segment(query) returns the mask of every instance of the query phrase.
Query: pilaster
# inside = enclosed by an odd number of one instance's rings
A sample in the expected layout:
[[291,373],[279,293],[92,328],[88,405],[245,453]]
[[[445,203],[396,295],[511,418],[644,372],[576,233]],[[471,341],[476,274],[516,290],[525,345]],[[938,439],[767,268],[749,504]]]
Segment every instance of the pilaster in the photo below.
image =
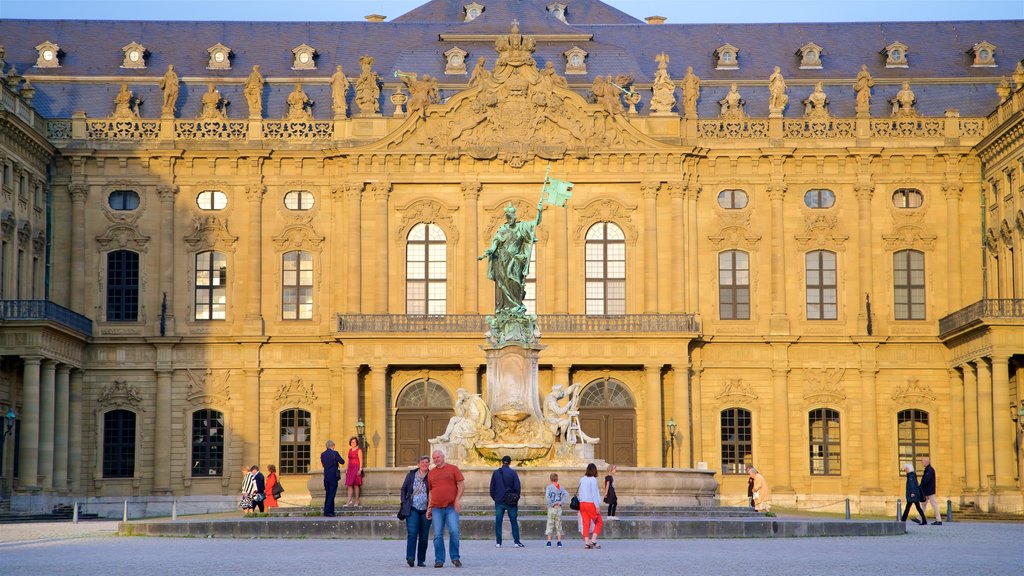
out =
[[176,285],[174,272],[175,268],[175,200],[179,190],[177,186],[162,185],[157,187],[157,191],[160,201],[160,212],[161,216],[160,225],[161,242],[159,255],[161,302],[161,313],[160,328],[158,332],[159,336],[174,336],[175,332],[174,298]]
[[973,363],[966,363],[961,366],[964,380],[964,389],[963,402],[965,418],[964,423],[965,465],[965,486],[967,491],[972,492],[979,490],[982,485],[980,467],[979,434],[978,401],[978,384],[977,375]]
[[977,360],[978,399],[977,397],[980,474],[980,487],[983,492],[988,492],[992,487],[992,478],[994,474],[993,403],[992,372],[986,360],[982,358]]
[[372,458],[368,455],[363,456],[376,467],[385,466],[387,449],[388,432],[386,422],[386,416],[388,408],[386,398],[387,376],[387,364],[372,366],[370,376],[370,386],[367,391],[366,400],[368,407],[368,417],[366,421],[366,429],[367,439],[373,443]]
[[261,311],[262,279],[262,234],[261,223],[262,201],[267,188],[261,183],[256,182],[246,186],[245,191],[249,207],[249,216],[248,231],[250,239],[247,246],[248,257],[247,261],[248,291],[245,297],[247,301],[244,328],[245,334],[249,336],[263,336],[264,323]]
[[1015,432],[1009,412],[1014,403],[1011,398],[1008,375],[1009,356],[1003,355],[992,355],[991,359],[992,363],[992,396],[994,459],[994,488],[998,490],[1015,488],[1016,464],[1014,457],[1014,449],[1016,441]]
[[362,283],[361,272],[362,253],[361,248],[361,200],[363,189],[363,182],[349,182],[344,184],[346,203],[347,224],[346,271],[348,293],[347,302],[347,313],[356,314],[361,312],[361,287]]
[[40,400],[38,473],[40,480],[40,486],[43,491],[48,491],[53,489],[55,413],[55,375],[56,361],[45,359],[41,362],[40,389]]
[[86,277],[85,272],[85,204],[88,197],[88,186],[83,183],[71,183],[68,188],[72,203],[71,226],[71,273],[69,278],[70,292],[70,307],[74,312],[85,313],[85,305],[84,296],[86,292],[84,282]]
[[82,397],[83,371],[78,368],[70,372],[69,395],[69,440],[68,471],[70,484],[69,488],[72,493],[80,493],[81,487],[82,417]]
[[387,314],[389,306],[389,297],[388,226],[388,201],[392,187],[389,182],[377,182],[372,185],[375,210],[376,230],[374,241],[375,249],[374,268],[374,312],[380,314]]
[[69,376],[70,366],[63,364],[57,366],[55,377],[55,403],[53,475],[53,488],[60,493],[66,493],[68,489],[69,408],[70,404]]
[[646,438],[645,461],[641,465],[651,467],[663,467],[662,405],[661,365],[646,365],[645,370],[645,410]]
[[41,407],[40,402],[40,372],[42,357],[36,356],[22,356],[23,367],[22,386],[22,408],[20,434],[18,488],[24,491],[38,492],[40,488],[38,480],[39,472],[40,426]]
[[686,230],[684,208],[685,189],[682,182],[669,182],[667,188],[670,196],[671,216],[670,242],[671,268],[670,272],[671,312],[677,314],[686,312],[685,299],[686,268],[684,235]]
[[790,328],[786,307],[786,291],[785,244],[784,207],[783,202],[787,188],[784,184],[774,184],[768,188],[768,195],[770,200],[771,224],[771,300],[770,333],[774,335],[784,335],[789,334]]
[[465,246],[465,261],[468,267],[465,273],[464,311],[468,314],[474,314],[479,313],[479,271],[476,266],[479,247],[478,242],[479,230],[478,201],[482,186],[478,181],[462,182],[461,188],[464,202],[465,218],[464,222],[466,239]]
[[644,208],[644,230],[643,234],[644,242],[644,272],[643,276],[644,296],[644,314],[655,314],[659,311],[658,300],[658,241],[657,212],[657,198],[661,184],[657,182],[645,182],[640,185]]
[[946,262],[947,272],[945,276],[947,285],[946,290],[947,310],[959,310],[962,306],[961,258],[960,227],[960,201],[963,191],[963,186],[960,182],[948,181],[942,185],[946,203],[946,221],[947,251]]
[[[173,370],[160,369],[156,371],[156,408],[154,422],[154,472],[152,494],[167,494],[171,492],[170,475],[170,458],[166,456],[171,453],[171,438],[172,380]],[[158,354],[163,351],[158,349]]]

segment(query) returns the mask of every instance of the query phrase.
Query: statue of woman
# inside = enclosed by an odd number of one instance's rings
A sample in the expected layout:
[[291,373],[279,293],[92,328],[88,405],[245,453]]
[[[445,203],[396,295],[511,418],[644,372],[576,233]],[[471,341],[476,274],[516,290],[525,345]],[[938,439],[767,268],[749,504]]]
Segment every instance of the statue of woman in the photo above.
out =
[[779,66],[775,66],[774,70],[769,79],[769,89],[770,93],[769,104],[769,110],[781,112],[788,101],[788,97],[785,93],[786,88],[786,84]]
[[377,73],[372,70],[374,58],[367,55],[360,57],[361,70],[361,74],[356,83],[356,101],[360,108],[361,114],[375,114],[379,113],[379,98],[380,94],[379,77]]
[[222,120],[226,117],[221,107],[222,95],[211,82],[208,86],[208,91],[204,93],[201,99],[202,105],[202,110],[199,118],[202,120]]
[[683,97],[684,113],[688,115],[696,115],[697,106],[700,90],[700,78],[693,73],[692,66],[688,66],[686,74],[682,80]]
[[536,220],[532,222],[518,222],[515,207],[510,204],[505,208],[506,221],[495,233],[489,248],[477,260],[488,259],[488,278],[495,282],[495,309],[497,313],[503,310],[513,313],[525,313],[524,299],[526,294],[526,277],[529,272],[530,257],[536,228],[541,222],[543,210],[543,202],[537,205],[538,211]]
[[175,112],[175,106],[179,91],[179,80],[178,75],[174,72],[173,65],[168,65],[167,71],[161,80],[159,86],[163,92],[163,100],[161,114],[164,116],[174,116]]
[[125,119],[134,118],[138,118],[138,112],[132,106],[134,99],[132,91],[128,90],[126,83],[122,83],[120,90],[114,100],[115,107],[112,118]]
[[347,92],[350,86],[350,82],[344,72],[341,65],[339,64],[330,79],[330,84],[332,92],[332,99],[333,109],[335,117],[342,118],[346,116],[347,110]]
[[863,64],[853,87],[856,93],[856,112],[868,112],[870,108],[871,87],[874,85],[874,81],[868,70],[866,65]]
[[264,85],[264,80],[259,71],[259,65],[254,65],[250,74],[245,83],[243,92],[248,105],[250,118],[258,118],[262,117],[262,92]]
[[429,441],[433,442],[450,442],[473,438],[491,429],[491,415],[486,403],[479,395],[471,394],[463,388],[458,388],[457,393],[457,399],[455,405],[455,415],[450,419],[446,430],[442,435]]
[[313,117],[306,109],[306,105],[311,102],[307,96],[301,88],[301,84],[296,83],[292,93],[287,97],[288,110],[286,118],[289,120],[309,120]]

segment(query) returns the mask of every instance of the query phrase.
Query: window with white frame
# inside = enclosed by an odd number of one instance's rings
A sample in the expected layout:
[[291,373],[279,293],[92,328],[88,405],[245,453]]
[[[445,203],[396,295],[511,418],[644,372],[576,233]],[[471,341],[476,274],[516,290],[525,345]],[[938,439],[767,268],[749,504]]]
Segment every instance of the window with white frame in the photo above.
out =
[[282,261],[282,317],[286,320],[307,320],[313,318],[313,257],[311,253],[303,251],[291,251],[283,254]]
[[601,222],[594,225],[587,231],[585,245],[585,272],[586,314],[591,315],[623,315],[626,311],[626,261],[625,238],[621,229],[615,223]]
[[407,236],[406,253],[406,283],[407,315],[446,315],[447,279],[446,237],[442,229],[435,224],[419,223],[414,226]]
[[227,278],[227,259],[225,254],[214,251],[196,253],[195,286],[195,320],[226,320],[227,288],[226,284]]
[[837,316],[837,286],[836,253],[828,251],[820,250],[807,253],[805,257],[806,269],[806,312],[808,320],[835,320]]

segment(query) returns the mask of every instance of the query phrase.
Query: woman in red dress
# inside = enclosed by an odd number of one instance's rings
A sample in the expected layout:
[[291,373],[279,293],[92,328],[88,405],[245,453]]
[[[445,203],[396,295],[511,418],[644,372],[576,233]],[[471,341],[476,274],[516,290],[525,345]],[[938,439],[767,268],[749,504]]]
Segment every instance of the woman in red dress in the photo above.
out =
[[273,494],[274,488],[278,482],[276,467],[272,464],[267,466],[268,472],[265,484],[265,502],[266,508],[278,507],[279,505],[277,499]]
[[349,441],[348,461],[345,482],[348,492],[348,501],[345,506],[353,506],[358,507],[360,504],[360,488],[362,484],[362,469],[363,453],[359,445],[356,437],[351,437]]

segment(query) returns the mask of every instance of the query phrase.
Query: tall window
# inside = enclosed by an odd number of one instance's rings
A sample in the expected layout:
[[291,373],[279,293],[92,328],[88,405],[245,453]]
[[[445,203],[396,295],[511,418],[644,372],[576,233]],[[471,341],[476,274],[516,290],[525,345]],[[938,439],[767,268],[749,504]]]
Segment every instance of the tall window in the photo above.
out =
[[192,476],[222,476],[224,460],[224,436],[225,430],[223,414],[219,411],[208,409],[193,411],[192,424]]
[[138,319],[139,288],[139,256],[136,252],[125,250],[120,250],[107,253],[107,274],[106,283],[107,287],[106,314],[107,321],[134,321]]
[[746,252],[733,250],[720,253],[719,258],[719,306],[721,319],[749,319],[750,315],[749,257]]
[[305,320],[312,319],[313,311],[313,258],[311,253],[300,251],[291,251],[283,254],[282,289],[282,314],[284,320]]
[[195,291],[195,320],[226,320],[226,256],[222,253],[210,251],[196,254]]
[[833,320],[837,318],[837,290],[836,257],[835,253],[827,251],[814,251],[806,254],[806,312],[808,320]]
[[623,232],[617,225],[607,222],[601,222],[591,227],[586,234],[585,256],[586,278],[586,314],[591,315],[625,315],[625,240]]
[[925,320],[925,292],[924,253],[914,250],[903,250],[894,253],[893,257],[894,279],[894,304],[895,320]]
[[311,448],[310,441],[311,421],[310,412],[295,408],[282,411],[280,415],[280,444],[279,457],[281,474],[307,474],[310,464]]
[[126,410],[113,410],[104,414],[103,450],[102,469],[104,478],[130,478],[134,476],[136,439],[136,413]]
[[897,416],[898,428],[898,464],[903,475],[902,464],[907,463],[916,465],[921,458],[930,456],[929,443],[929,416],[927,412],[917,409],[909,409],[898,412]]
[[420,223],[414,226],[407,236],[406,280],[407,284],[407,315],[446,315],[447,278],[446,237],[441,228],[433,224]]
[[751,412],[741,408],[729,408],[721,412],[721,457],[723,474],[746,474],[745,466],[753,464],[752,449],[752,433]]
[[821,408],[809,411],[810,467],[810,474],[815,475],[839,475],[841,471],[840,419],[838,411],[831,409]]
[[537,314],[536,301],[537,298],[536,293],[536,244],[532,244],[531,251],[529,269],[528,273],[525,279],[525,295],[523,303],[526,308],[527,314]]

